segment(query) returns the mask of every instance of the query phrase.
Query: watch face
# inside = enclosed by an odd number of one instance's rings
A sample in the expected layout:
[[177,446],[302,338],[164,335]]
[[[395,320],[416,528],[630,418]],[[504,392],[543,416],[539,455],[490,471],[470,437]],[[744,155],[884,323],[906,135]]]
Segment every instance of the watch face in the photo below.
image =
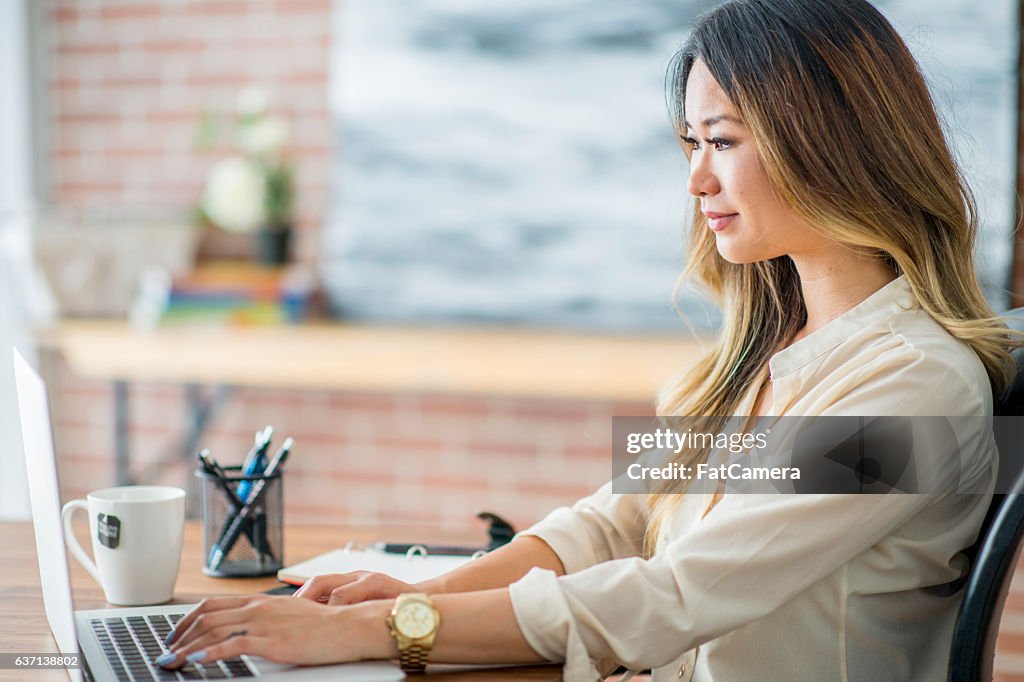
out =
[[394,618],[396,629],[403,635],[411,639],[417,639],[427,636],[434,630],[436,623],[436,616],[434,611],[428,604],[421,602],[410,602],[403,605],[397,612]]

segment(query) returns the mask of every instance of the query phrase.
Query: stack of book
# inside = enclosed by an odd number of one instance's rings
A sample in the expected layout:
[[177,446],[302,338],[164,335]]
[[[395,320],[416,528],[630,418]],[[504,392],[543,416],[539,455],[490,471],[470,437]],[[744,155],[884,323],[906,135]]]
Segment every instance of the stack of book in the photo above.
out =
[[225,262],[205,264],[186,274],[172,277],[151,272],[143,281],[132,319],[141,326],[188,324],[208,324],[237,326],[268,325],[302,322],[310,316],[317,290],[316,277],[308,267],[293,265],[281,267],[258,266],[244,263]]

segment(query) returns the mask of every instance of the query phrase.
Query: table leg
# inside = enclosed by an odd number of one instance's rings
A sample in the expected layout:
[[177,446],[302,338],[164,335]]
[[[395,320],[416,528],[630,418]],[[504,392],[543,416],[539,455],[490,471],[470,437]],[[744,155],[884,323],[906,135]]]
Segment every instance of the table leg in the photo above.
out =
[[130,396],[130,388],[126,380],[114,380],[114,429],[115,451],[115,479],[117,485],[131,485],[133,481],[130,469],[130,448],[128,426],[129,422]]
[[[227,401],[233,391],[231,386],[215,386],[211,397],[204,398],[201,385],[190,383],[185,386],[186,417],[187,421],[183,442],[177,450],[180,457],[190,461],[198,450],[204,433],[210,422]],[[130,414],[130,384],[124,380],[115,380],[114,385],[114,429],[115,451],[115,477],[116,485],[133,485],[136,479],[131,470],[130,436],[129,432]],[[152,472],[143,472],[143,480],[149,479]]]
[[[211,396],[204,397],[202,387],[197,384],[190,383],[185,386],[186,413],[187,426],[182,445],[179,451],[185,459],[195,465],[194,457],[200,448],[203,435],[209,424],[231,396],[232,387],[219,385],[214,387]],[[200,517],[200,505],[199,482],[191,476],[186,487],[190,493],[187,498],[187,517],[192,518]]]
[[192,458],[200,448],[200,441],[209,423],[226,402],[232,392],[232,387],[220,385],[214,387],[212,396],[204,400],[200,384],[188,383],[185,388],[188,424],[183,445],[183,453],[186,458]]

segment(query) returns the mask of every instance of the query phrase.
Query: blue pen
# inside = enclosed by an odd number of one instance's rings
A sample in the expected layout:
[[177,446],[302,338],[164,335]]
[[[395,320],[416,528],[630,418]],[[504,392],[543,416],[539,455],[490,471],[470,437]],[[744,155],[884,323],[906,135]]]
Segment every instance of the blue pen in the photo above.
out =
[[[267,465],[266,453],[270,445],[273,427],[269,425],[256,433],[253,446],[243,463],[242,474],[246,476],[255,476],[263,472]],[[237,491],[239,501],[244,503],[248,497],[252,488],[252,481],[243,481],[238,484]]]

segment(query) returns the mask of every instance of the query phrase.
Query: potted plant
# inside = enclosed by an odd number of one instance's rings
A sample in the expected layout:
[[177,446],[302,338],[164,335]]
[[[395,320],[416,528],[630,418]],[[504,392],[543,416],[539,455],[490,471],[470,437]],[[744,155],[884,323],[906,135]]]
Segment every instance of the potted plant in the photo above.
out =
[[[230,141],[234,154],[215,162],[206,175],[199,210],[205,220],[226,231],[234,233],[253,233],[255,241],[255,251],[260,262],[269,265],[284,264],[288,259],[293,226],[292,213],[294,196],[292,170],[284,153],[289,135],[287,121],[269,113],[269,96],[264,89],[250,85],[238,95],[237,113],[232,125]],[[201,129],[200,145],[210,146],[218,135],[212,118],[207,117]]]

